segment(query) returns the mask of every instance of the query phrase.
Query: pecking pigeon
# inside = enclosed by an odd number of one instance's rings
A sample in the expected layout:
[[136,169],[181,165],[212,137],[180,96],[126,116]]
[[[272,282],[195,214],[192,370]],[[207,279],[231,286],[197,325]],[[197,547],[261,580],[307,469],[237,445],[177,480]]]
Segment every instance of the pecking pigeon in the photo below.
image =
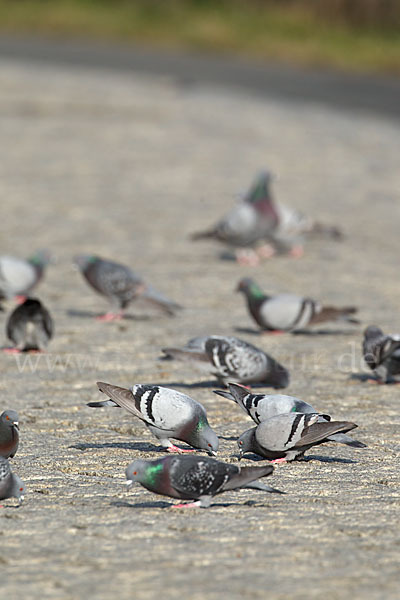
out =
[[28,298],[13,311],[9,317],[7,323],[6,330],[8,338],[14,343],[15,348],[10,351],[16,352],[35,350],[43,351],[47,346],[54,333],[54,328],[53,321],[48,311],[38,299],[32,298]]
[[259,425],[244,432],[237,441],[240,452],[240,459],[246,452],[253,452],[272,461],[283,462],[302,459],[306,451],[312,447],[326,442],[334,434],[347,432],[357,427],[355,423],[335,421],[322,421],[319,414],[305,414],[292,412],[275,416],[263,421]]
[[18,476],[12,473],[8,460],[0,455],[0,500],[2,500],[13,497],[17,498],[20,505],[24,499],[25,485]]
[[138,459],[132,462],[126,470],[127,486],[137,482],[150,491],[162,495],[185,500],[195,500],[195,502],[175,505],[175,507],[190,507],[199,506],[205,508],[209,507],[214,496],[223,492],[243,488],[255,489],[267,492],[284,493],[255,480],[271,475],[274,469],[270,464],[263,467],[241,467],[237,465],[229,464],[205,457],[191,456],[176,456],[150,461]]
[[0,256],[0,299],[8,299],[17,296],[27,296],[39,282],[43,276],[46,267],[50,260],[50,253],[46,250],[40,250],[26,260],[6,255]]
[[400,334],[384,334],[382,330],[375,326],[369,326],[364,332],[364,337],[362,350],[364,359],[367,364],[374,372],[380,382],[385,383],[393,381],[400,382]]
[[249,312],[258,325],[264,330],[275,331],[294,331],[303,329],[308,326],[328,321],[343,320],[356,325],[360,322],[350,316],[357,312],[357,308],[353,307],[336,308],[331,306],[323,306],[311,298],[297,296],[290,294],[280,294],[276,296],[269,296],[265,294],[255,281],[249,278],[244,278],[238,284],[237,291],[243,292],[246,298]]
[[274,359],[256,347],[238,338],[213,335],[193,338],[183,348],[162,348],[164,355],[184,361],[193,361],[216,377],[220,383],[225,384],[229,381],[244,383],[261,383],[277,388],[286,387],[289,383],[289,372]]
[[74,262],[78,267],[86,281],[99,293],[107,297],[112,306],[112,310],[101,317],[100,320],[109,320],[118,319],[122,317],[124,309],[134,300],[140,297],[149,303],[156,306],[172,317],[181,306],[170,300],[156,290],[128,267],[118,263],[103,259],[94,255],[79,255],[74,258]]
[[4,458],[13,458],[17,451],[19,443],[19,430],[18,415],[16,411],[11,409],[9,410],[5,410],[0,416],[0,456]]
[[187,452],[191,450],[183,450],[173,445],[169,438],[173,438],[187,443],[194,448],[206,450],[210,455],[215,455],[219,446],[219,441],[216,434],[209,425],[204,407],[192,398],[175,390],[154,385],[137,384],[128,389],[105,383],[97,382],[98,389],[109,396],[111,400],[88,403],[88,406],[96,408],[111,405],[116,405],[125,409],[143,421],[149,429],[169,452]]
[[[284,395],[275,395],[253,394],[248,389],[236,384],[229,383],[229,391],[215,390],[216,394],[233,401],[241,407],[252,419],[257,424],[277,415],[295,412],[305,414],[316,414],[315,409],[308,403],[295,397]],[[333,441],[354,447],[361,448],[367,447],[366,445],[358,441],[343,433],[336,433],[328,437],[329,441]],[[331,416],[318,413],[319,416],[318,421],[323,422],[331,421]]]

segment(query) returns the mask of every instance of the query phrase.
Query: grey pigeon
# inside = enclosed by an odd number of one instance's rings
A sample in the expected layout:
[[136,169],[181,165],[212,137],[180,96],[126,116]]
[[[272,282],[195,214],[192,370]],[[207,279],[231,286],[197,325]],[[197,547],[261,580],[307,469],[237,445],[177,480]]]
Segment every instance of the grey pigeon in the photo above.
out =
[[[277,415],[295,412],[305,414],[314,414],[318,412],[308,403],[298,398],[286,395],[273,394],[269,395],[265,394],[253,394],[248,389],[236,384],[229,383],[229,391],[215,390],[214,393],[235,402],[257,424]],[[368,446],[358,441],[343,433],[338,433],[329,436],[328,440],[359,448],[364,448]],[[331,416],[318,413],[318,422],[324,422],[331,421]]]
[[19,428],[18,415],[16,411],[10,409],[4,411],[0,416],[0,456],[4,458],[13,458],[17,451],[19,443]]
[[50,253],[46,250],[39,250],[26,260],[6,255],[0,256],[0,299],[8,299],[17,296],[25,296],[29,294],[42,278],[44,274],[45,268],[50,261]]
[[283,462],[302,459],[306,451],[312,447],[328,441],[330,436],[339,433],[345,433],[357,427],[354,423],[342,421],[321,421],[318,413],[306,414],[292,412],[275,416],[261,422],[258,426],[244,432],[237,441],[240,452],[240,459],[246,452],[253,452],[272,461]]
[[144,422],[149,429],[157,438],[165,449],[170,452],[187,452],[191,450],[182,450],[171,443],[170,437],[187,443],[194,448],[206,450],[210,454],[215,455],[219,446],[219,441],[216,434],[209,425],[204,407],[192,398],[175,390],[154,385],[138,384],[129,389],[120,387],[107,383],[97,382],[98,389],[109,396],[110,400],[99,402],[89,402],[88,406],[96,408],[114,404],[124,408]]
[[241,467],[237,465],[229,464],[205,457],[191,456],[172,456],[152,461],[138,459],[132,462],[126,470],[127,486],[137,482],[150,491],[162,495],[185,500],[195,500],[195,502],[175,505],[177,507],[188,507],[199,506],[205,508],[209,507],[214,496],[223,492],[241,488],[255,489],[267,492],[284,493],[255,480],[271,475],[273,471],[271,465],[260,467]]
[[375,326],[369,326],[364,332],[364,337],[362,350],[365,361],[372,371],[373,370],[379,381],[383,383],[400,381],[400,334],[384,334],[382,330]]
[[215,239],[228,245],[234,247],[251,247],[264,238],[267,233],[277,224],[277,217],[271,195],[270,190],[271,175],[267,172],[260,175],[254,182],[245,198],[239,203],[209,230],[203,232],[195,233],[191,236],[193,240],[198,240],[210,238]]
[[[304,236],[315,234],[332,237],[338,239],[343,235],[337,227],[327,226],[307,217],[298,211],[274,200],[271,191],[271,174],[267,171],[261,173],[256,179],[244,199],[238,204],[210,229],[203,232],[196,233],[191,236],[193,240],[214,239],[234,248],[248,249],[247,251],[241,250],[237,252],[237,258],[239,262],[248,262],[256,265],[260,258],[272,256],[276,252],[289,252],[295,256],[301,256]],[[251,253],[250,248],[256,248]]]
[[182,306],[168,299],[150,285],[145,282],[139,275],[135,273],[127,266],[108,260],[103,259],[98,256],[92,255],[79,255],[74,258],[75,263],[88,283],[93,288],[99,293],[107,297],[111,304],[112,310],[101,317],[102,320],[111,320],[121,318],[124,310],[131,302],[140,297],[150,304],[154,305],[169,315],[174,315]]
[[15,347],[13,351],[18,352],[22,351],[37,350],[41,351],[45,350],[54,332],[54,327],[52,318],[49,312],[39,300],[34,298],[28,298],[13,311],[9,317],[7,323],[6,330],[8,338],[13,342]]
[[269,331],[294,331],[303,329],[308,326],[323,323],[321,322],[342,320],[356,325],[358,321],[350,316],[357,312],[357,308],[353,307],[338,308],[330,306],[323,306],[313,299],[289,294],[281,294],[274,296],[267,296],[255,281],[249,278],[244,278],[239,283],[236,289],[245,295],[249,312],[261,329]]
[[289,372],[273,358],[258,348],[238,338],[213,335],[193,338],[182,348],[171,347],[162,349],[163,353],[168,357],[175,358],[179,360],[194,362],[217,378],[220,383],[225,384],[229,381],[233,381],[241,383],[261,383],[277,388],[286,387],[289,383]]
[[2,500],[13,497],[17,498],[20,504],[24,501],[25,485],[19,477],[12,473],[8,460],[0,455],[0,500]]

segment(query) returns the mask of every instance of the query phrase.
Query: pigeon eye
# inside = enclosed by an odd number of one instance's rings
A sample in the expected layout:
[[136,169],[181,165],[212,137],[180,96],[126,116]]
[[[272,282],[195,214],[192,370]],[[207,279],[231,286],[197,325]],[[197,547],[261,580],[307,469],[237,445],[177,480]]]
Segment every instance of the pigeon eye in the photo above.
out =
[[7,414],[6,419],[7,420],[9,420],[9,416]]
[[22,487],[18,489],[20,490],[18,491],[21,491],[22,493],[23,489]]
[[134,470],[133,475],[137,475],[137,471],[135,471]]
[[209,442],[208,447],[212,447],[212,446]]

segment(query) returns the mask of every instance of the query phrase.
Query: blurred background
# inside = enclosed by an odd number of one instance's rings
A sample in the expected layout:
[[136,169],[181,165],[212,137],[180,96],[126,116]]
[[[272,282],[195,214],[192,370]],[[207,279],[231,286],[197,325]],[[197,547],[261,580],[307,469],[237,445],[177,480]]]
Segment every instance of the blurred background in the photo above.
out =
[[0,31],[11,33],[43,33],[58,36],[78,36],[139,42],[158,46],[237,53],[262,59],[277,59],[303,65],[324,66],[368,72],[400,73],[400,0],[234,0],[0,0]]

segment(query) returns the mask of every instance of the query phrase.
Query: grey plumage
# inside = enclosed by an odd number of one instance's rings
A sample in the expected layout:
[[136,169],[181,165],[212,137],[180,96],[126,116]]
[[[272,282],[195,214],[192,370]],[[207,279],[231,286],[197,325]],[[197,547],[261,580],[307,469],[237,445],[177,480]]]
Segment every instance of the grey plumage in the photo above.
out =
[[369,326],[364,332],[364,336],[362,349],[364,359],[367,365],[373,370],[379,381],[385,383],[393,381],[400,381],[400,334],[384,334],[382,330],[375,326]]
[[36,350],[44,350],[47,346],[54,333],[54,327],[53,320],[49,312],[39,300],[34,298],[28,298],[13,311],[9,317],[7,322],[6,329],[7,336],[13,343],[16,349],[21,351]]
[[4,458],[13,458],[17,451],[19,443],[19,423],[17,411],[9,409],[4,411],[0,416],[0,455]]
[[[237,384],[229,383],[229,391],[215,390],[214,393],[235,402],[257,424],[270,418],[281,414],[297,412],[304,414],[316,414],[317,412],[310,404],[298,398],[286,395],[274,394],[253,394],[247,389]],[[366,445],[358,441],[343,433],[338,433],[328,436],[328,440],[359,448],[365,448]],[[331,416],[318,413],[318,422],[324,422],[331,421]]]
[[[112,402],[123,408],[143,421],[164,447],[169,451],[182,451],[171,443],[170,437],[187,443],[194,448],[206,450],[210,454],[216,454],[219,444],[218,437],[209,425],[204,407],[192,398],[175,390],[154,385],[137,384],[128,389],[98,381],[97,387],[110,398]],[[87,403],[91,407],[100,407],[110,405],[110,401]]]
[[13,497],[17,498],[20,504],[24,501],[25,485],[19,477],[18,475],[14,474],[11,470],[8,460],[0,455],[0,500],[2,500]]
[[271,465],[260,467],[243,467],[214,460],[206,457],[190,456],[174,456],[151,461],[137,459],[130,464],[126,470],[127,485],[131,485],[134,482],[138,482],[149,491],[174,498],[186,500],[196,500],[195,504],[187,504],[182,506],[194,506],[209,507],[214,496],[223,492],[243,488],[255,489],[267,492],[284,493],[255,480],[271,475],[273,471]]
[[354,423],[343,421],[321,421],[318,414],[305,414],[293,412],[275,416],[263,421],[256,427],[246,431],[239,438],[237,443],[240,451],[240,457],[247,452],[253,452],[270,460],[284,460],[289,461],[301,459],[306,451],[312,447],[328,441],[331,435],[346,433],[358,426]]
[[172,347],[161,349],[166,356],[180,360],[193,362],[217,377],[218,381],[225,384],[229,381],[233,381],[241,383],[263,383],[278,388],[287,386],[289,382],[289,373],[283,366],[270,356],[258,348],[236,337],[232,337],[212,335],[193,338],[182,348]]
[[26,260],[7,255],[0,256],[0,299],[8,299],[18,295],[28,295],[43,277],[45,268],[50,261],[50,253],[46,250],[40,250],[35,253]]
[[306,327],[328,321],[343,320],[350,323],[358,323],[358,321],[351,317],[357,310],[354,306],[338,308],[330,306],[323,306],[318,302],[310,298],[298,296],[291,294],[281,294],[274,296],[269,296],[265,294],[255,281],[249,278],[244,278],[239,283],[236,289],[245,295],[248,309],[255,322],[264,330],[296,331]]
[[90,286],[98,292],[106,297],[111,302],[113,313],[120,313],[134,300],[140,298],[151,304],[156,306],[169,315],[174,315],[182,306],[168,299],[149,284],[144,281],[141,277],[126,266],[109,260],[106,260],[94,255],[79,255],[74,258],[75,263]]

